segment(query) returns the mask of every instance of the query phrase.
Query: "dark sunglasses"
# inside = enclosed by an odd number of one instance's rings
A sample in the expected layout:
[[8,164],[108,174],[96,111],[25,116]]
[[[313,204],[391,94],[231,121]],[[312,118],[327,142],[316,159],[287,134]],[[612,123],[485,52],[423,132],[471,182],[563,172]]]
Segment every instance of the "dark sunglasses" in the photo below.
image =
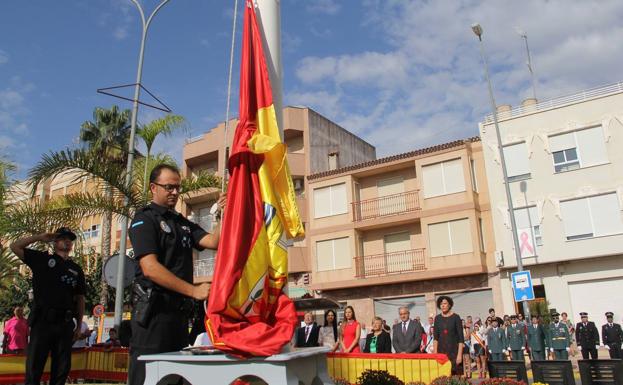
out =
[[181,192],[181,185],[179,184],[161,184],[156,182],[152,182],[152,183],[165,189],[169,193],[174,191],[175,189],[177,192]]

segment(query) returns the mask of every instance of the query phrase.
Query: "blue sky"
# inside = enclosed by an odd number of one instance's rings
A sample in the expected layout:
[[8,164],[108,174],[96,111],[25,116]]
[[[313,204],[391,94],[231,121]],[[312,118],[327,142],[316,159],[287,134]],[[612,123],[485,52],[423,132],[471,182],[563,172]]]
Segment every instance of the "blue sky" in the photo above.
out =
[[[517,105],[531,93],[523,42],[515,30],[516,26],[527,31],[538,81],[537,94],[541,100],[621,80],[623,3],[619,1],[503,1],[281,0],[285,105],[308,105],[376,146],[379,157],[477,134],[477,123],[489,109],[477,40],[469,28],[474,20],[482,23],[498,103]],[[0,153],[18,164],[20,178],[46,152],[75,145],[81,122],[91,119],[93,107],[118,104],[129,109],[128,103],[95,93],[97,88],[135,82],[140,30],[137,12],[129,0],[30,0],[3,0],[0,6]],[[155,18],[147,41],[143,84],[179,114],[188,118],[192,132],[156,142],[156,150],[166,150],[179,159],[185,136],[197,136],[225,118],[227,71],[234,1],[171,0]],[[146,121],[161,115],[143,108],[139,119]],[[156,0],[142,0],[147,10],[155,7]],[[233,77],[235,92],[239,74],[237,60]],[[232,115],[237,113],[237,95],[233,95]],[[238,33],[236,51],[238,57],[241,37]]]

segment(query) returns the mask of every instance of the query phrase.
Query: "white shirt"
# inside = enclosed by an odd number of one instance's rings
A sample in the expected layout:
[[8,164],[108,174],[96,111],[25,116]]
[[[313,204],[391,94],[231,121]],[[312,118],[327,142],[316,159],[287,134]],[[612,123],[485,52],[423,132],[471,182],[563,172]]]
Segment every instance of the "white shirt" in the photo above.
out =
[[[87,338],[83,338],[75,341],[75,342],[72,346],[72,348],[82,348],[87,346]],[[80,333],[84,335],[89,329],[87,323],[83,321],[81,325],[80,332]]]

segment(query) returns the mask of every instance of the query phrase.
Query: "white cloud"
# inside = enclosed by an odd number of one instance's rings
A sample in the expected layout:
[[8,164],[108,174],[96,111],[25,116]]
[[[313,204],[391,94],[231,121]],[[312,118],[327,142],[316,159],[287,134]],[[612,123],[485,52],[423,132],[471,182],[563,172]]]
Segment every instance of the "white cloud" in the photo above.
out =
[[330,15],[335,15],[340,11],[341,7],[339,3],[334,0],[315,0],[306,2],[306,11],[313,13],[318,13]]
[[[25,136],[30,132],[26,121],[30,112],[27,106],[26,99],[26,95],[33,91],[35,88],[33,84],[22,81],[20,77],[13,77],[6,88],[0,90],[0,134],[3,138],[2,143],[3,148],[15,146],[15,136]],[[14,139],[9,140],[9,136]]]
[[7,63],[9,60],[9,56],[7,52],[1,49],[0,50],[0,65]]
[[[290,98],[306,101],[314,108],[376,145],[380,156],[477,134],[477,123],[490,110],[477,38],[470,29],[472,22],[480,22],[484,30],[483,40],[487,51],[497,103],[517,105],[532,93],[529,73],[526,67],[525,45],[514,27],[519,27],[527,32],[537,81],[537,96],[541,99],[554,97],[621,80],[619,65],[623,60],[623,51],[616,49],[623,38],[623,27],[619,22],[623,16],[623,4],[619,1],[556,2],[536,0],[520,2],[498,2],[486,0],[450,1],[411,1],[367,0],[361,4],[365,11],[364,28],[378,40],[387,42],[385,47],[353,53],[349,46],[348,53],[304,58],[297,65],[296,76],[309,92],[288,93]],[[323,94],[332,98],[314,97]]]

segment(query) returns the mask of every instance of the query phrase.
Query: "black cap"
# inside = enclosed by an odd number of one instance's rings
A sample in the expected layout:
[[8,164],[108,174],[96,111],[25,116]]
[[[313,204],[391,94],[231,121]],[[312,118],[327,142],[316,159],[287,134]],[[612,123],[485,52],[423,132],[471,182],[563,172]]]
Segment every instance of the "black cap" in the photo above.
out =
[[67,238],[73,241],[77,238],[74,232],[70,229],[67,227],[62,227],[58,229],[57,229],[55,233],[56,235],[57,233],[57,239],[60,238]]
[[517,317],[517,316],[513,314],[514,315],[510,315],[510,319],[516,319]]
[[605,315],[607,318],[612,318],[614,314],[613,312],[606,312]]
[[588,313],[586,312],[581,312],[579,313],[581,317],[588,317]]
[[555,312],[551,313],[552,318],[553,317],[557,317],[561,315],[557,312]]

